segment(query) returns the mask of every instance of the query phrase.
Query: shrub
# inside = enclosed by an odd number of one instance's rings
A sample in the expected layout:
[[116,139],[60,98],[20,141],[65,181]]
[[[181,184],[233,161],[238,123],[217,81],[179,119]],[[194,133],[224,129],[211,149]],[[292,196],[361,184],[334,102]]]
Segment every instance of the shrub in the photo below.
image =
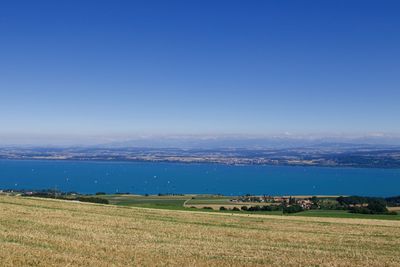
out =
[[262,209],[260,210],[265,211],[281,211],[282,209],[282,205],[266,205],[260,208]]
[[289,205],[294,205],[296,203],[296,199],[290,196],[289,199],[288,203],[289,201]]
[[283,213],[295,213],[300,212],[305,210],[299,205],[292,205],[290,206],[283,207]]
[[385,199],[387,202],[389,206],[400,206],[400,196],[396,196],[394,197],[389,197]]
[[368,205],[367,208],[373,213],[388,213],[388,209],[386,207],[386,203],[385,201],[375,200],[371,200]]
[[327,210],[344,210],[348,209],[348,207],[340,204],[337,200],[331,199],[323,199],[319,200],[318,204],[320,208],[320,209]]
[[239,211],[241,210],[237,207],[233,207],[232,211]]
[[272,209],[272,206],[264,205],[266,206],[262,206],[261,209],[263,211],[272,211],[273,207]]
[[371,198],[367,199],[367,206],[354,206],[349,208],[349,211],[352,213],[371,214],[389,214],[389,212],[386,206],[386,202],[382,199],[376,198]]
[[316,209],[320,208],[319,202],[320,202],[318,198],[315,196],[314,196],[310,198],[310,200],[312,203],[311,209]]
[[242,206],[241,209],[243,211],[247,211],[248,209],[248,207],[246,206]]
[[203,209],[212,210],[214,209],[211,207],[203,207]]
[[258,206],[252,206],[248,208],[248,211],[261,211],[262,210],[260,206],[256,205]]
[[360,207],[357,206],[349,208],[349,212],[352,213],[367,214],[372,214],[370,210],[369,209],[365,207]]
[[77,200],[81,202],[100,203],[98,204],[109,204],[109,201],[107,199],[95,197],[79,197],[75,200]]
[[225,207],[221,206],[219,209],[220,211],[224,211],[227,210]]

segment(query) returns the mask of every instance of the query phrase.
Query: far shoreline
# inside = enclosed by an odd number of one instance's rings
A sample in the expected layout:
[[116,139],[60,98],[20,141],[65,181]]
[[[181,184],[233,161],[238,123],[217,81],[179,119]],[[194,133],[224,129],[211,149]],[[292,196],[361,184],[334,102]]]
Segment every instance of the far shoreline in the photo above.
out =
[[177,161],[163,160],[143,160],[105,159],[72,159],[38,158],[0,158],[0,161],[17,161],[58,162],[98,163],[116,163],[120,164],[139,163],[153,163],[170,164],[193,165],[218,165],[222,166],[243,167],[259,166],[262,167],[286,167],[309,168],[316,168],[339,169],[371,169],[380,170],[384,169],[391,170],[400,170],[400,166],[398,167],[390,167],[384,166],[380,167],[372,166],[353,166],[331,165],[322,165],[300,164],[256,164],[258,163],[250,164],[235,164],[220,162],[207,162],[203,161],[199,162],[195,161],[191,162],[183,161],[175,160]]

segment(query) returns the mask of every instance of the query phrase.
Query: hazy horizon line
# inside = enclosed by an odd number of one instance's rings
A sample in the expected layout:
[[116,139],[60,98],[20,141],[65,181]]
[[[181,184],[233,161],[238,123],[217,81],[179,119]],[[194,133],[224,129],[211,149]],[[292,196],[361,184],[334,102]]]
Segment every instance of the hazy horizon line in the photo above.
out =
[[111,135],[91,134],[19,134],[12,134],[0,133],[0,145],[15,146],[60,146],[77,145],[77,146],[122,144],[132,142],[145,143],[149,141],[168,142],[174,142],[175,144],[191,142],[198,142],[239,141],[279,141],[306,142],[322,142],[367,143],[390,145],[400,145],[400,133],[394,133],[377,132],[369,133],[294,133],[284,132],[286,133],[264,134],[244,134],[240,133],[222,134],[115,134]]

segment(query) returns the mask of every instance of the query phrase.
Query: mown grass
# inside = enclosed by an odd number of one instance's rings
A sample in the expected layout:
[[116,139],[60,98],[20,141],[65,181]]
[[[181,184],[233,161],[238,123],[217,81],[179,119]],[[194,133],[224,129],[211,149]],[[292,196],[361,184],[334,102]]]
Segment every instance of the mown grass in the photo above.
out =
[[180,211],[82,203],[45,199],[0,196],[0,261],[2,266],[263,266],[267,265],[278,266],[400,266],[400,221],[336,218],[327,218],[219,213]]

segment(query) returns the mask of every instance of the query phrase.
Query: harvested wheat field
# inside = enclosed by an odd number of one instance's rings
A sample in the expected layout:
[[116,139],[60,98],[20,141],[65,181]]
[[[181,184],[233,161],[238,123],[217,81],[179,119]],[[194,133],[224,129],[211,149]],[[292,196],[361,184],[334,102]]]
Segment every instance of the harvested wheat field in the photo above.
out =
[[88,204],[51,200],[4,196],[0,196],[0,261],[2,266],[170,266],[352,266],[400,266],[400,222],[362,219],[317,218],[255,215],[237,215],[197,212],[175,211]]

